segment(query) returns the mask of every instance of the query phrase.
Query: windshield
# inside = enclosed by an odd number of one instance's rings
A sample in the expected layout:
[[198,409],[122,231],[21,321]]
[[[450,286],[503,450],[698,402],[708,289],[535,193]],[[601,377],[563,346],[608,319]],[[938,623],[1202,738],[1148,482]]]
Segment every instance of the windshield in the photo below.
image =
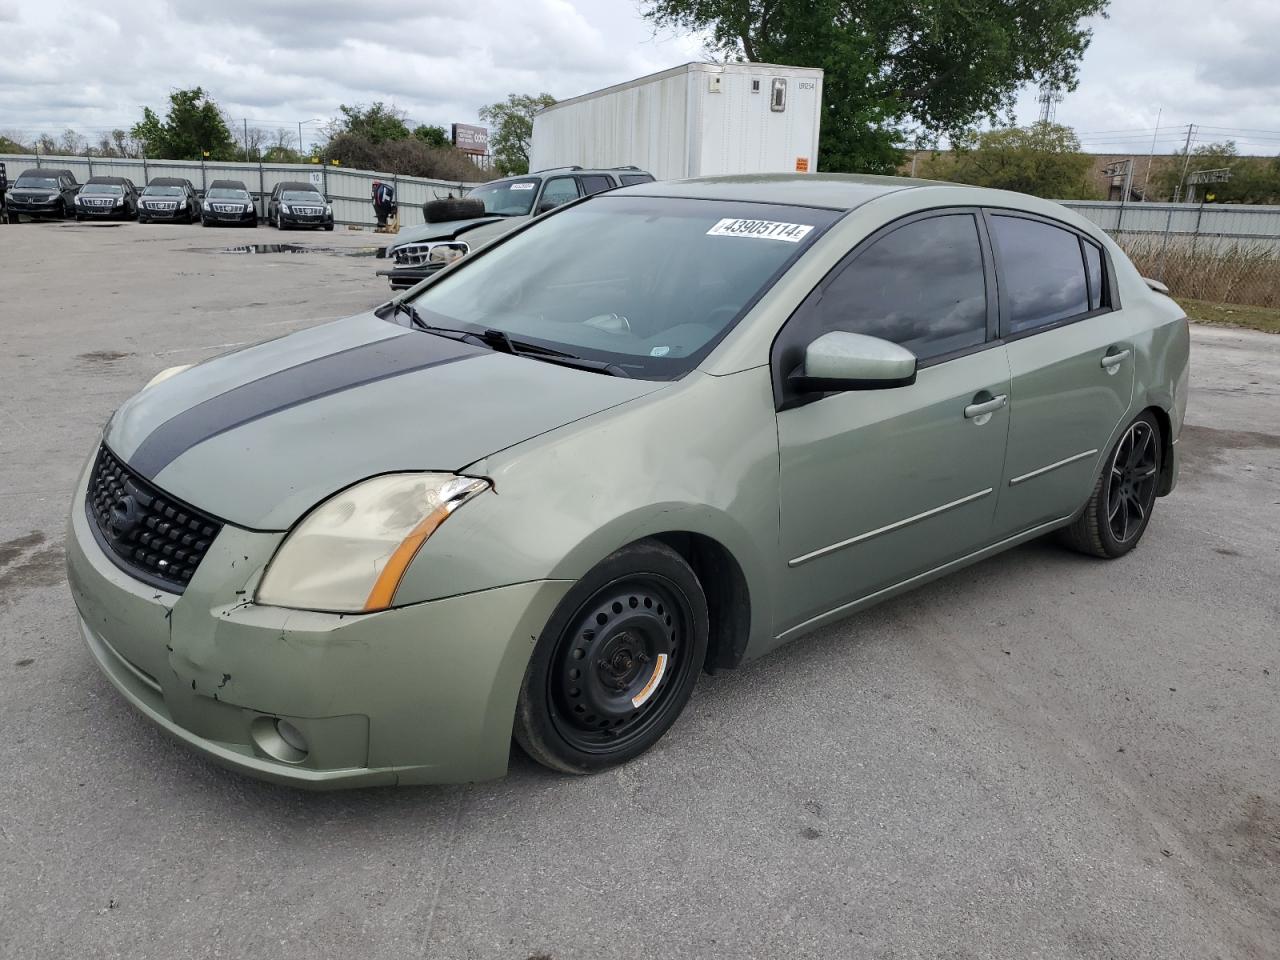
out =
[[85,194],[112,195],[118,196],[123,194],[123,189],[120,185],[114,184],[87,184],[82,188],[81,192]]
[[678,376],[693,368],[755,300],[840,212],[830,210],[724,201],[601,195],[564,211],[459,264],[412,300],[426,324],[478,331],[499,330],[511,337],[617,365],[631,375],[659,380]]
[[56,178],[33,177],[20,177],[13,186],[18,189],[24,188],[31,189],[48,189],[55,190],[59,187]]
[[220,199],[249,200],[248,190],[232,188],[212,188],[207,193],[207,198],[212,199]]
[[486,213],[507,216],[525,216],[529,214],[537,192],[538,180],[532,179],[487,184],[477,187],[467,194],[467,199],[478,199],[483,201]]
[[185,196],[185,191],[182,187],[174,186],[153,186],[146,187],[143,195],[152,196]]
[[315,203],[325,203],[324,199],[322,195],[314,191],[284,191],[281,198],[286,201],[291,201]]

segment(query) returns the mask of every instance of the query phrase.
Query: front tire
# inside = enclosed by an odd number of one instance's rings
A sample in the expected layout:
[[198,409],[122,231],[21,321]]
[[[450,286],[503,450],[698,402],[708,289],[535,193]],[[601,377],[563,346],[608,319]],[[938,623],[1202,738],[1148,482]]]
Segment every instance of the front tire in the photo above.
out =
[[514,738],[531,758],[554,770],[576,774],[592,773],[625,763],[652,747],[677,719],[687,703],[706,658],[709,627],[706,597],[692,569],[676,551],[656,541],[643,541],[613,553],[578,582],[559,605],[538,639],[517,699]]
[[1156,499],[1163,465],[1163,444],[1159,422],[1151,413],[1145,412],[1128,425],[1109,453],[1084,509],[1072,524],[1063,530],[1062,537],[1066,544],[1079,552],[1107,559],[1123,556],[1137,545],[1149,523]]

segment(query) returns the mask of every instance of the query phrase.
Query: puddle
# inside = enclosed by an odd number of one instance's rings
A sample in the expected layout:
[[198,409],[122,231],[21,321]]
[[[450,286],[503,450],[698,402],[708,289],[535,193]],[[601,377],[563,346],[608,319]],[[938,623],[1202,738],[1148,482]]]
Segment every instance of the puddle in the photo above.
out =
[[191,248],[187,252],[241,255],[266,254],[325,254],[334,256],[367,257],[374,257],[378,247],[341,248],[296,244],[277,243],[273,244],[249,244],[220,248]]
[[92,363],[113,363],[133,355],[130,353],[112,350],[101,350],[78,355],[77,359]]

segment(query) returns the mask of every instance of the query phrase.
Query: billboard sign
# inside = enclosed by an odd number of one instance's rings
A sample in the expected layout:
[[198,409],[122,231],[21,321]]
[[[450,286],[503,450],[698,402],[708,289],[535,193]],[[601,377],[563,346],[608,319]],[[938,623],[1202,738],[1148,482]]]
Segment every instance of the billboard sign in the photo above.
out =
[[455,147],[465,153],[476,155],[488,155],[488,129],[484,127],[454,123],[452,127],[452,137]]

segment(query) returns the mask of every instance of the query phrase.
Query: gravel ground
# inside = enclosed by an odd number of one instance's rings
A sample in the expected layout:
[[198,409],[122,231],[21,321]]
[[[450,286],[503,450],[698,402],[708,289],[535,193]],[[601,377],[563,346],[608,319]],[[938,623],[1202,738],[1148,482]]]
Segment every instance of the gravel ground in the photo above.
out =
[[[78,637],[62,568],[63,527],[73,480],[111,410],[158,370],[363,309],[387,296],[368,254],[370,233],[304,234],[159,226],[0,225],[0,731],[0,958],[464,958],[750,957],[1247,958],[1280,957],[1280,336],[1219,328],[1193,330],[1193,382],[1180,487],[1160,504],[1140,549],[1108,564],[1035,542],[843,622],[734,672],[702,680],[686,715],[656,750],[622,769],[586,780],[554,776],[517,755],[505,781],[469,786],[312,795],[258,783],[213,767],[168,740],[122,701],[96,669]],[[215,251],[240,243],[283,241],[335,249],[333,253],[237,255]]]

